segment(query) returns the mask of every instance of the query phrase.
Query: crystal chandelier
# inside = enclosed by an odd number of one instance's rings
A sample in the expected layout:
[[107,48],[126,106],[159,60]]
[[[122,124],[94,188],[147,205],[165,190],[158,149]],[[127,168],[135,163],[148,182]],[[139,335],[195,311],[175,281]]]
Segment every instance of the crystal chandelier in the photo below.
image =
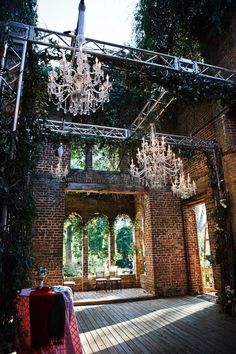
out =
[[62,158],[64,151],[63,145],[61,142],[58,148],[57,147],[56,153],[58,157],[58,162],[55,168],[51,165],[51,173],[52,177],[60,181],[66,178],[68,174],[68,167],[67,165],[64,169],[62,163]]
[[59,67],[55,70],[50,71],[49,74],[48,91],[50,100],[56,105],[58,110],[62,109],[66,113],[68,112],[73,114],[74,116],[78,114],[83,115],[88,115],[92,112],[94,112],[105,103],[109,101],[109,95],[112,85],[107,74],[104,79],[104,73],[101,62],[100,63],[96,57],[95,62],[91,67],[88,61],[89,54],[88,56],[83,48],[84,38],[84,16],[85,8],[84,1],[81,0],[79,7],[79,15],[74,52],[70,61],[67,60],[64,52],[63,57],[59,62]]
[[172,190],[173,194],[182,199],[187,199],[192,196],[196,194],[197,188],[196,190],[196,185],[195,181],[191,181],[190,175],[188,173],[187,180],[185,177],[183,172],[180,172],[178,177],[177,175],[172,185]]
[[195,182],[191,182],[190,177],[186,180],[185,180],[183,172],[183,163],[181,159],[176,157],[170,147],[166,142],[164,136],[160,139],[156,136],[154,124],[151,124],[151,130],[150,141],[149,143],[143,138],[142,144],[136,155],[138,167],[134,164],[133,159],[130,168],[130,172],[133,177],[137,177],[145,187],[148,187],[154,189],[160,189],[168,184],[172,184],[172,190],[174,194],[183,198],[187,198],[196,193],[196,186]]

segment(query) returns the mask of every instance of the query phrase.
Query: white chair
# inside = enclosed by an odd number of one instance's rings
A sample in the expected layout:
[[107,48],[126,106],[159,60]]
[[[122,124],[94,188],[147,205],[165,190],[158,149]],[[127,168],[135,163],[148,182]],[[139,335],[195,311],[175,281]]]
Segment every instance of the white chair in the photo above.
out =
[[111,266],[108,268],[109,272],[109,282],[110,290],[113,291],[116,287],[120,290],[122,290],[122,278],[117,275],[118,271],[118,267],[116,266]]
[[95,270],[96,277],[95,281],[96,279],[96,292],[99,289],[103,289],[107,291],[107,278],[105,276],[105,271],[104,267],[97,267]]

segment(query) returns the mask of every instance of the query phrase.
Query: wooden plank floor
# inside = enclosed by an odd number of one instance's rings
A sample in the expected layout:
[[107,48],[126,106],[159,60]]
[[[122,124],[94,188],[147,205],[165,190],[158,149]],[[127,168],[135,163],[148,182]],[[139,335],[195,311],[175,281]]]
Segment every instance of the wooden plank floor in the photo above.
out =
[[187,296],[177,298],[157,299],[134,302],[99,305],[91,305],[75,307],[77,317],[81,340],[85,354],[93,353],[108,354],[153,354],[172,353],[231,354],[236,354],[236,322],[228,316],[220,312],[220,307],[212,302],[194,297]]
[[153,294],[147,293],[144,289],[140,288],[130,288],[128,289],[116,290],[110,291],[98,290],[100,291],[75,292],[74,297],[74,305],[92,304],[97,303],[97,304],[102,303],[119,302],[131,300],[136,299],[140,299],[153,298]]

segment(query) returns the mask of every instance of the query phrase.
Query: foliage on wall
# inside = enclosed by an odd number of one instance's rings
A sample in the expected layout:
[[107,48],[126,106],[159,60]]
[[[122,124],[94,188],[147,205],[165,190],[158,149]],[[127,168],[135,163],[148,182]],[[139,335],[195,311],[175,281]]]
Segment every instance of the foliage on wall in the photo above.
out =
[[[33,221],[36,214],[32,190],[32,179],[37,164],[38,156],[44,142],[45,136],[44,120],[46,112],[45,96],[46,88],[43,70],[38,63],[38,57],[33,52],[28,51],[27,66],[24,78],[24,95],[16,133],[12,131],[13,125],[13,112],[1,109],[0,120],[0,152],[1,164],[0,187],[1,210],[7,211],[7,225],[0,228],[0,241],[1,245],[0,252],[0,347],[2,352],[8,353],[14,350],[14,344],[15,334],[18,330],[18,320],[16,306],[16,296],[18,290],[30,284],[30,268],[33,263],[31,252],[31,244],[33,232]],[[36,1],[14,1],[10,2],[3,0],[1,4],[1,19],[21,21],[30,24],[34,24],[37,18],[35,10]]]
[[224,310],[227,306],[228,301],[225,289],[228,285],[231,289],[235,289],[236,263],[236,259],[234,249],[233,238],[231,226],[230,215],[230,201],[228,195],[223,195],[223,200],[219,193],[218,178],[216,173],[215,164],[214,158],[212,154],[205,152],[207,157],[208,173],[209,178],[212,189],[212,197],[214,208],[212,216],[215,220],[215,230],[213,236],[215,242],[216,250],[216,261],[221,267],[221,288],[219,294],[219,299],[221,302]]
[[153,1],[145,0],[141,0],[136,12],[136,40],[139,46],[149,49],[171,54],[182,56],[187,56],[191,58],[198,58],[203,55],[206,59],[209,55],[209,45],[213,46],[221,34],[225,33],[229,25],[231,18],[235,15],[236,5],[233,0],[212,0],[208,1],[202,0],[182,0],[178,1],[172,0],[157,0]]
[[7,21],[5,20],[20,22],[31,25],[35,25],[37,20],[37,11],[36,13],[37,0],[10,0],[12,1],[1,0],[0,7],[0,21]]

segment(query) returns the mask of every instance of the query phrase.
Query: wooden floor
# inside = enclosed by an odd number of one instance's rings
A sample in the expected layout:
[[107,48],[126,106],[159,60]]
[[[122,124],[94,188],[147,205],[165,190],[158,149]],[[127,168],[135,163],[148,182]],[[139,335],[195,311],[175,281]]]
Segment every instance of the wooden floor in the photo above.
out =
[[116,290],[110,291],[98,290],[100,291],[75,292],[74,297],[74,305],[78,306],[79,305],[84,305],[106,303],[122,302],[136,299],[137,300],[152,298],[153,298],[153,294],[147,293],[144,289],[140,288],[130,288],[128,289]]
[[117,354],[119,353],[126,354],[190,353],[213,354],[236,354],[236,321],[232,320],[229,316],[220,312],[220,307],[212,302],[199,298],[187,296],[183,297],[162,299],[156,299],[134,302],[128,302],[112,304],[79,306],[75,308],[84,354],[94,353],[107,354]]

